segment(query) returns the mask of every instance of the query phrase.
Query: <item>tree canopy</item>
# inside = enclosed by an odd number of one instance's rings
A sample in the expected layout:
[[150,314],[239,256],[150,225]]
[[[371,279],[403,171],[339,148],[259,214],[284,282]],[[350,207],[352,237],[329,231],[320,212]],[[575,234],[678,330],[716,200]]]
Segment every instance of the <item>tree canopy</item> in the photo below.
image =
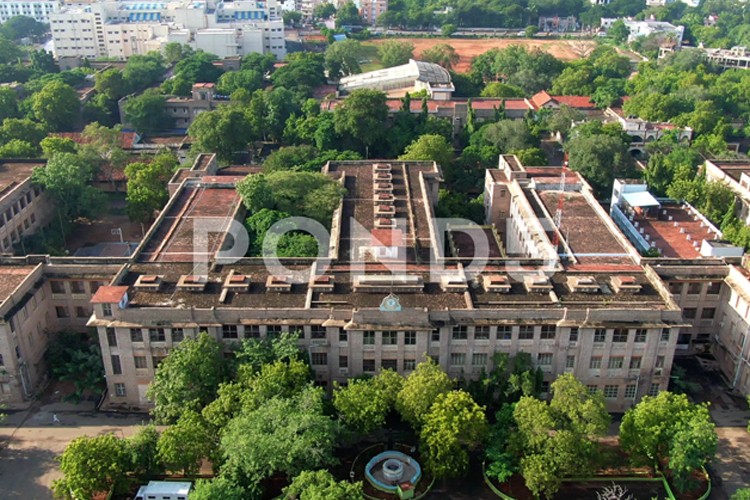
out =
[[450,165],[453,159],[453,148],[443,136],[434,134],[427,134],[421,136],[413,141],[399,158],[403,160],[422,160],[433,161],[442,167],[446,167]]
[[416,369],[406,377],[403,387],[398,393],[396,400],[396,408],[403,418],[415,429],[421,429],[432,405],[440,394],[446,393],[452,389],[453,383],[445,372],[430,358],[417,365]]
[[153,217],[153,213],[164,206],[169,197],[167,184],[178,166],[177,160],[171,152],[165,152],[159,154],[148,163],[140,162],[131,163],[124,169],[127,180],[126,210],[132,221],[147,222]]
[[413,58],[414,44],[406,41],[392,40],[387,40],[377,46],[379,58],[385,67],[390,67],[402,65],[408,63],[409,60]]

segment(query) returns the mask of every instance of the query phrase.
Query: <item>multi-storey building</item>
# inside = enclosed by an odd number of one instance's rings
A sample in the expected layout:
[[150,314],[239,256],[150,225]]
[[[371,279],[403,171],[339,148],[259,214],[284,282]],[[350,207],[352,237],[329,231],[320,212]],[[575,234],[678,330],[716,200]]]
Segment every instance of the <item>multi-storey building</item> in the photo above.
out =
[[[203,331],[228,344],[247,338],[271,336],[287,330],[300,332],[300,345],[307,351],[318,382],[325,385],[389,367],[408,374],[425,354],[434,358],[452,377],[469,379],[490,366],[493,352],[530,352],[549,384],[559,373],[572,372],[592,389],[603,389],[611,410],[624,410],[640,397],[666,388],[678,333],[683,324],[680,310],[652,268],[635,263],[637,252],[597,203],[585,181],[571,173],[564,192],[559,191],[560,168],[525,168],[513,157],[503,157],[500,169],[488,171],[485,192],[489,225],[469,225],[467,221],[440,221],[433,218],[441,173],[438,166],[429,162],[371,161],[329,163],[323,171],[346,186],[347,193],[332,219],[329,239],[318,259],[289,259],[272,269],[256,258],[227,259],[230,233],[246,215],[234,186],[239,177],[210,170],[211,159],[201,155],[189,175],[181,176],[170,201],[127,266],[93,296],[94,314],[89,325],[98,328],[112,404],[127,407],[148,407],[145,391],[159,362],[183,339]],[[556,226],[552,215],[562,195],[564,201],[560,226]]]
[[743,46],[735,46],[730,49],[712,48],[704,49],[708,60],[720,67],[726,69],[750,69],[750,50]]
[[43,23],[49,23],[49,14],[59,11],[62,4],[61,0],[0,0],[0,23],[3,23],[12,17],[21,16],[31,17],[38,22]]
[[360,15],[364,21],[366,23],[374,26],[377,22],[378,18],[388,10],[388,0],[361,0],[360,5]]
[[13,254],[16,246],[21,245],[24,236],[32,234],[39,228],[49,223],[54,209],[48,197],[43,193],[41,188],[32,184],[31,175],[34,168],[44,166],[45,162],[18,160],[7,160],[0,163],[0,253]]
[[705,165],[705,172],[707,180],[714,182],[721,182],[732,190],[736,196],[738,212],[737,214],[744,224],[750,224],[750,163],[746,160],[706,160]]
[[692,139],[693,131],[691,127],[686,126],[682,127],[666,122],[652,122],[638,118],[637,116],[630,116],[625,114],[622,108],[618,107],[608,107],[604,112],[605,120],[611,121],[619,123],[621,127],[631,138],[631,142],[629,146],[631,153],[637,156],[646,154],[645,148],[646,144],[659,139],[668,134],[674,134],[677,140],[684,144],[689,144]]
[[272,53],[281,60],[285,55],[284,30],[277,1],[261,2],[240,1],[232,2],[194,2],[186,0],[179,2],[164,3],[156,2],[111,1],[67,7],[49,16],[56,57],[70,57],[95,58],[100,57],[123,58],[156,50],[171,42],[181,43],[224,57],[243,55],[254,52]]

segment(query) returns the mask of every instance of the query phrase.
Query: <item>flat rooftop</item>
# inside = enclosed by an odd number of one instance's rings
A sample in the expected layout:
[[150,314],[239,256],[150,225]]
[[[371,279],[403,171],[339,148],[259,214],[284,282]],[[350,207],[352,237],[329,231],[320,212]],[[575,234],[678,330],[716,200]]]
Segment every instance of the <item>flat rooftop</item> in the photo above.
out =
[[19,160],[0,162],[0,197],[4,196],[17,185],[23,182],[30,177],[34,169],[38,167],[43,167],[47,164],[45,160],[27,162]]
[[36,266],[12,266],[4,265],[0,267],[0,305],[2,305],[9,297],[14,290],[32,273]]
[[[568,244],[576,259],[580,264],[630,264],[633,260],[627,255],[627,250],[618,240],[615,235],[590,204],[589,200],[581,192],[564,192],[563,197],[563,203],[560,230],[562,237]],[[557,210],[560,195],[560,191],[542,191],[538,194],[548,212],[553,216]]]
[[650,241],[660,252],[663,257],[672,258],[691,259],[700,258],[700,244],[704,239],[712,240],[718,237],[697,215],[690,212],[684,205],[664,205],[659,209],[657,217],[645,217],[637,215],[633,217],[633,222],[638,224],[638,230],[643,229],[644,238],[647,234]]
[[742,174],[750,175],[750,161],[746,162],[738,162],[736,161],[732,162],[711,160],[712,165],[713,164],[728,176],[730,177],[739,183],[741,178]]

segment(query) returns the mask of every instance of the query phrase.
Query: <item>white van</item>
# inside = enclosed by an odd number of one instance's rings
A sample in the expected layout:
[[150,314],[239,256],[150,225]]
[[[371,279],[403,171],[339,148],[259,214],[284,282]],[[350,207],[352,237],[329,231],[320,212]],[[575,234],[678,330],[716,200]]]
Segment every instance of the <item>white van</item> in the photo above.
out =
[[189,492],[192,486],[191,482],[155,481],[151,481],[146,485],[140,487],[134,500],[187,500]]

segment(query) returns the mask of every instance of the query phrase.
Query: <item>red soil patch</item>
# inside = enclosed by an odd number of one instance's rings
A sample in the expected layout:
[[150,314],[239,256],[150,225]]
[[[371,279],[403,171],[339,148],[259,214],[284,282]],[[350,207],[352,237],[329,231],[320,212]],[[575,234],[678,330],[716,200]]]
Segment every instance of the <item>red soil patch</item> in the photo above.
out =
[[[479,39],[429,38],[400,38],[396,40],[411,42],[415,47],[414,54],[416,58],[420,57],[423,51],[436,45],[445,43],[452,46],[460,56],[459,62],[453,69],[459,73],[464,73],[469,71],[472,58],[494,48],[505,48],[512,45],[522,45],[530,49],[538,48],[545,51],[562,60],[572,60],[581,58],[580,52],[583,47],[587,47],[590,52],[595,42],[583,41],[553,40],[487,38]],[[373,40],[374,45],[382,43],[386,40]]]

